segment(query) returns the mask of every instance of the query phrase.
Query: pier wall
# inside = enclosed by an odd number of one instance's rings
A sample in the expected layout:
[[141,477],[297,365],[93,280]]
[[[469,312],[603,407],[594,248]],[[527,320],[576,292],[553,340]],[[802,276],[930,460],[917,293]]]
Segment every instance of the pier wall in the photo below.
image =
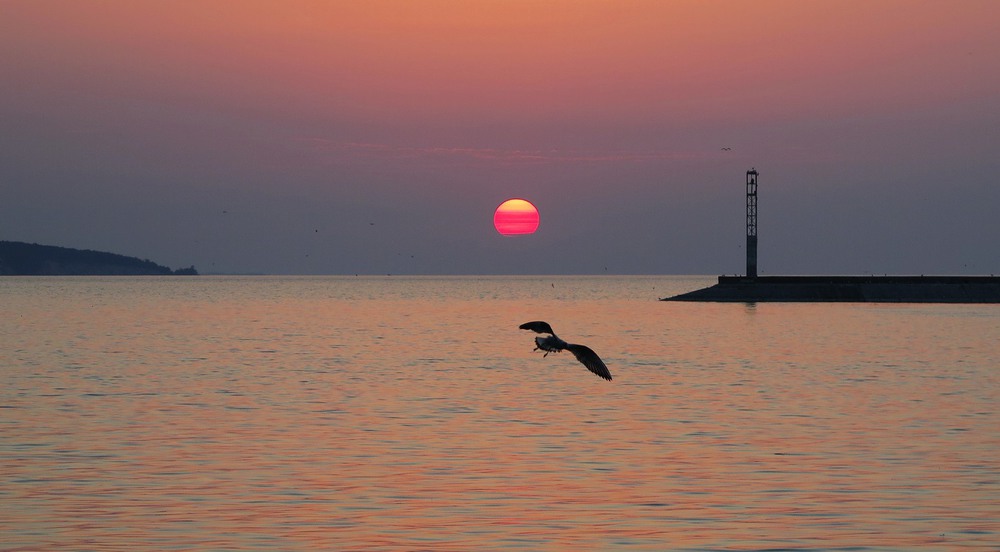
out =
[[753,278],[744,276],[720,276],[717,285],[664,299],[674,301],[734,302],[884,302],[907,303],[1000,303],[1000,277],[990,276],[766,276]]

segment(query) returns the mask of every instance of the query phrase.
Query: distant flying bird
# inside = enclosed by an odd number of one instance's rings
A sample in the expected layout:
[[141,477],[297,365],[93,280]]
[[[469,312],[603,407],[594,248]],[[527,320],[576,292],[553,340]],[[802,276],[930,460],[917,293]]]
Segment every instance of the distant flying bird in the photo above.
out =
[[721,150],[724,151],[731,151],[732,148],[730,147],[722,147]]
[[612,377],[610,372],[606,365],[594,351],[587,346],[568,343],[556,336],[548,322],[540,321],[532,321],[519,325],[520,329],[533,331],[540,334],[550,334],[546,337],[535,337],[536,349],[546,351],[543,358],[550,352],[559,352],[563,350],[568,350],[589,370],[600,377],[610,381]]

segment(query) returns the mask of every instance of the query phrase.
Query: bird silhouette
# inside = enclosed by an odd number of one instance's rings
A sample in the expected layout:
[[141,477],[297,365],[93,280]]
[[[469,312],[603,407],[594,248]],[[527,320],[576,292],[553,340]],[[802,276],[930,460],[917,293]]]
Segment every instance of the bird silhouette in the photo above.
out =
[[568,343],[557,336],[547,322],[541,321],[532,321],[519,325],[520,329],[533,331],[540,334],[550,334],[545,337],[535,337],[536,348],[533,350],[541,350],[546,351],[543,357],[547,356],[549,352],[559,352],[563,350],[568,350],[589,370],[601,378],[611,381],[612,377],[610,371],[598,355],[587,346]]

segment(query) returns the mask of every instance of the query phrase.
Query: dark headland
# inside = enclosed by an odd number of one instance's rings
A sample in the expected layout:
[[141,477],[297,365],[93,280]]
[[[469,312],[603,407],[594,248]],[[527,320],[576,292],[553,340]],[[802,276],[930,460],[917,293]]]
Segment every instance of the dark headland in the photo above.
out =
[[758,171],[752,169],[746,173],[746,276],[720,276],[716,285],[661,300],[668,301],[731,302],[864,302],[919,303],[1000,303],[1000,277],[986,276],[757,276],[757,258],[758,240],[757,231]]
[[108,275],[198,275],[193,266],[176,270],[155,263],[151,261],[112,253],[9,241],[0,241],[0,275],[6,276],[19,275],[47,276],[52,275],[85,275],[89,276]]

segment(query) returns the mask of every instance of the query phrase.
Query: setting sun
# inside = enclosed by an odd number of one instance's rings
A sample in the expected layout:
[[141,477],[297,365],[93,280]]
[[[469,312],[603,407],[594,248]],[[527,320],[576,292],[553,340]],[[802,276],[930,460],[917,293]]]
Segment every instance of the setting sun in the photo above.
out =
[[494,226],[500,234],[506,236],[530,234],[534,233],[539,225],[539,214],[537,209],[533,204],[526,200],[518,198],[514,198],[505,201],[499,205],[494,214]]

